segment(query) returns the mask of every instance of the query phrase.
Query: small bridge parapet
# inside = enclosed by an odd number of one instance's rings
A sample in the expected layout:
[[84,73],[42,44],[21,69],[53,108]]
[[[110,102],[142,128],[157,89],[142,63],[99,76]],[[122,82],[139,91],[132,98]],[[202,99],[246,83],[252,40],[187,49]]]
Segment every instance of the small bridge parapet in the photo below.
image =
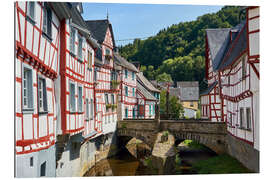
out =
[[168,131],[175,136],[176,139],[190,139],[205,145],[211,149],[218,153],[222,153],[226,151],[226,124],[223,122],[214,122],[202,120],[203,121],[195,120],[161,120],[158,124],[156,120],[149,120],[151,119],[143,120],[137,119],[135,120],[126,120],[118,121],[117,130],[119,136],[126,136],[131,138],[134,137],[143,141],[147,144],[152,148],[156,139],[157,133],[161,131]]

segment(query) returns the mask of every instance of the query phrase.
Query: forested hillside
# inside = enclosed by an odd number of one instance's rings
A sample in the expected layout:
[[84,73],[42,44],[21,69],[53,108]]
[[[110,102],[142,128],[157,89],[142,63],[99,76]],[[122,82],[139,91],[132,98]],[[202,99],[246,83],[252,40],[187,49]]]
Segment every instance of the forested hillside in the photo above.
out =
[[204,77],[204,71],[205,33],[205,29],[210,28],[222,28],[233,27],[239,23],[239,14],[242,7],[236,6],[226,6],[216,13],[206,14],[197,18],[196,20],[188,22],[182,22],[171,26],[166,29],[162,29],[158,34],[145,40],[136,39],[133,43],[127,45],[119,48],[119,53],[130,61],[139,61],[143,65],[141,69],[149,80],[156,79],[161,74],[166,73],[170,75],[173,81],[188,81],[195,80],[200,82],[200,89],[203,89],[207,86],[202,81]]

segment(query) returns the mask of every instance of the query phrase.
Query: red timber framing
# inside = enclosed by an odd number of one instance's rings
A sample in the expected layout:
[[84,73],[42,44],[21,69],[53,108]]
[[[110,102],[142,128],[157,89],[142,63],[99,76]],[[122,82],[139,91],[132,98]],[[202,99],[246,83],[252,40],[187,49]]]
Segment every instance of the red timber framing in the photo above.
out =
[[[95,67],[94,62],[95,51],[91,43],[74,27],[72,27],[67,19],[63,19],[61,22],[61,32],[60,38],[62,43],[61,46],[60,56],[61,60],[60,68],[61,82],[61,127],[63,134],[67,134],[74,135],[82,132],[85,137],[87,135],[95,129],[95,116],[94,118],[95,110],[94,105],[95,101],[94,92],[94,81],[93,76]],[[70,33],[73,28],[75,32],[74,47],[74,52],[71,52],[71,33]],[[82,38],[81,57],[79,57],[79,38]],[[88,66],[88,62],[92,64]],[[89,113],[93,112],[93,114]]]
[[[208,103],[201,107],[203,107],[206,109],[209,120],[216,122],[223,121],[225,120],[225,115],[226,114],[222,113],[222,102],[220,96],[220,92],[219,83],[217,83],[214,88],[210,91],[208,95],[207,95],[209,99],[208,98]],[[219,76],[218,72],[214,72],[213,70],[212,61],[210,57],[208,41],[206,35],[206,48],[205,52],[206,58],[205,57],[206,67],[206,78],[208,82],[208,87],[209,87],[214,83],[217,81],[219,81]],[[209,109],[209,113],[208,111]]]
[[[95,116],[95,128],[97,132],[105,134],[110,133],[115,131],[114,125],[117,120],[117,112],[115,107],[111,107],[117,105],[119,89],[112,88],[112,71],[114,70],[113,63],[114,52],[113,51],[114,46],[111,32],[109,26],[105,35],[104,40],[101,45],[102,57],[102,65],[96,65],[97,76],[96,79],[97,81],[94,87],[95,105],[96,109]],[[113,58],[107,59],[108,56]]]
[[[15,43],[16,47],[15,54],[16,73],[15,84],[16,93],[15,97],[16,101],[15,124],[16,130],[16,154],[23,154],[35,152],[52,147],[55,143],[55,130],[56,124],[55,101],[55,84],[54,80],[58,77],[59,37],[59,29],[60,27],[58,18],[54,13],[52,17],[51,36],[49,39],[42,30],[43,16],[43,7],[42,3],[35,3],[35,15],[33,20],[28,15],[28,2],[16,2],[15,5]],[[27,97],[33,100],[27,101],[31,106],[30,111],[25,109],[25,94],[28,94]],[[29,75],[30,79],[26,79],[24,76],[25,69],[29,70]],[[46,102],[46,107],[42,111],[40,107],[45,105],[42,102]],[[25,89],[25,83],[33,83]],[[43,89],[40,82],[42,79]]]
[[[258,133],[256,127],[258,123],[258,112],[255,111],[257,105],[253,101],[257,102],[256,98],[258,98],[259,86],[259,57],[260,59],[259,50],[259,13],[257,7],[248,7],[246,10],[246,26],[242,29],[247,28],[247,49],[239,53],[239,56],[234,59],[231,65],[220,71],[220,76],[222,80],[220,80],[222,88],[222,99],[226,100],[226,104],[228,132],[233,136],[251,145],[254,145],[256,140],[255,137]],[[241,110],[244,116],[241,122]],[[236,39],[241,35],[242,30]],[[226,57],[231,55],[229,52]],[[251,14],[250,11],[254,11]],[[258,94],[255,96],[253,95]]]
[[[122,69],[119,75],[121,80],[120,83],[121,93],[120,91],[121,97],[121,99],[123,118],[133,118],[137,117],[138,112],[137,107],[138,107],[137,96],[136,97],[137,91],[137,87],[136,72],[128,69],[124,67],[122,67]],[[126,96],[126,92],[125,88],[127,87],[128,89],[128,96]],[[125,73],[126,69],[128,73],[128,75],[126,78]],[[128,109],[128,116],[126,116],[126,109]],[[132,73],[134,73],[134,79],[132,79]],[[134,95],[133,93],[134,90]]]

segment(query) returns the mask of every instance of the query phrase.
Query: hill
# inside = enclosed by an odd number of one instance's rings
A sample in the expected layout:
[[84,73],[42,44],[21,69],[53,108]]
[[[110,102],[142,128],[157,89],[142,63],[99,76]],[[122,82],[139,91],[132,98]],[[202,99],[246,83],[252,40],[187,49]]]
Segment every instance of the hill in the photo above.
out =
[[178,24],[174,24],[167,28],[160,30],[158,34],[145,40],[136,39],[131,43],[127,45],[119,47],[119,51],[121,55],[130,61],[139,61],[143,67],[141,69],[145,75],[149,80],[156,79],[160,74],[165,73],[169,74],[174,81],[190,81],[195,80],[200,82],[200,89],[203,90],[206,86],[206,84],[202,82],[204,77],[204,68],[205,36],[205,29],[210,28],[227,28],[232,27],[238,24],[241,7],[237,6],[226,6],[216,13],[207,14],[198,17],[196,20],[188,22],[182,22]]

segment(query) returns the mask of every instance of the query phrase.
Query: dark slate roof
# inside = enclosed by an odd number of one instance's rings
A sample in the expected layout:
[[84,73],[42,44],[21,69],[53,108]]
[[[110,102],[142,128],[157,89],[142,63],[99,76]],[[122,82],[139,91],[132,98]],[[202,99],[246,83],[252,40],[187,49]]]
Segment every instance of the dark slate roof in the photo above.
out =
[[145,78],[142,72],[138,72],[140,73],[137,73],[137,80],[141,81],[142,84],[150,91],[156,92],[160,92],[160,90],[159,90],[152,85],[147,78]]
[[175,96],[180,99],[181,91],[180,93],[180,88],[174,88],[170,87],[169,90],[169,94],[173,96]]
[[119,53],[115,52],[114,53],[114,59],[116,63],[117,64],[126,68],[130,70],[135,72],[139,72],[137,68],[131,63],[129,62],[124,58],[119,55]]
[[144,97],[148,100],[153,100],[158,101],[158,99],[157,99],[147,90],[139,83],[141,82],[137,82],[137,90],[139,90]]
[[88,29],[92,32],[95,39],[97,39],[100,44],[102,44],[104,41],[106,34],[108,28],[110,28],[111,33],[113,42],[113,46],[115,47],[115,42],[113,33],[112,26],[108,19],[103,19],[105,20],[87,20],[86,23],[88,27]]
[[200,92],[200,96],[204,95],[208,95],[216,85],[217,85],[218,81],[216,81],[210,85],[206,90],[201,93]]
[[180,86],[177,87],[180,88],[180,100],[183,101],[197,101],[199,98],[199,86],[198,81],[185,81],[187,82],[182,81],[184,82],[180,82],[176,83]]
[[246,24],[239,24],[241,25],[235,28],[236,30],[234,40],[228,45],[228,49],[220,65],[219,69],[221,70],[227,67],[233,63],[235,59],[241,55],[241,53],[247,49],[247,30],[246,26],[243,26]]
[[225,28],[221,29],[206,29],[206,31],[207,41],[210,52],[212,63],[213,69],[214,71],[217,70],[219,65],[221,61],[227,46],[230,40],[230,28]]
[[[226,55],[229,51],[231,54],[230,49],[232,48],[232,44],[237,40],[237,37],[241,31],[245,26],[246,21],[244,20],[236,26],[232,28],[209,29],[206,29],[206,33],[207,37],[208,45],[209,48],[214,71],[225,67],[234,60],[230,60],[221,67],[222,61],[224,61],[224,57],[226,57]],[[234,53],[231,55],[233,59],[236,57],[235,54],[239,55],[246,47],[246,43],[245,45],[246,38],[244,37],[243,36],[241,42],[238,43],[237,49],[234,49]],[[231,36],[232,34],[232,38],[231,40]]]

